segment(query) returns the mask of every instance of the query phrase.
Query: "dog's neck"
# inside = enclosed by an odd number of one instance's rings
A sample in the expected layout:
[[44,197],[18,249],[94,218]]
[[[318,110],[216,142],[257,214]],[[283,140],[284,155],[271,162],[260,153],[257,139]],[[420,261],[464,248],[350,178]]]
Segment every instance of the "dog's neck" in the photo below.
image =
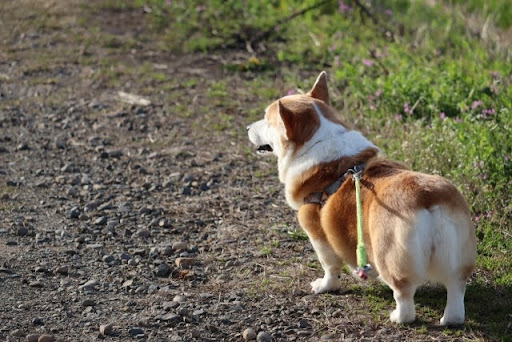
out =
[[[355,131],[349,131],[341,125],[333,123],[322,117],[321,127],[315,134],[311,141],[303,145],[299,150],[289,151],[282,157],[278,159],[279,177],[281,182],[285,184],[285,192],[287,201],[290,206],[297,210],[303,203],[303,197],[314,191],[321,191],[342,174],[335,174],[339,171],[329,171],[324,174],[325,184],[318,183],[316,189],[312,189],[306,194],[298,188],[304,184],[312,173],[323,165],[331,164],[346,158],[354,157],[368,150],[373,150],[372,157],[377,154],[378,148],[359,132]],[[354,166],[348,164],[347,169]]]

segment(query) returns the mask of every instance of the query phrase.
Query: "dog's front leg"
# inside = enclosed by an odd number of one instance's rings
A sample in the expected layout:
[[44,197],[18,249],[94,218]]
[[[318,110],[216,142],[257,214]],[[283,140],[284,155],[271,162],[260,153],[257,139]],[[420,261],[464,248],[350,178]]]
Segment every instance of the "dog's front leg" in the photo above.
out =
[[324,271],[324,277],[311,282],[312,291],[318,294],[339,289],[341,286],[340,276],[343,263],[341,258],[337,255],[328,242],[325,234],[321,226],[319,214],[320,206],[316,204],[308,204],[300,207],[298,215],[300,225],[305,230],[316,253]]

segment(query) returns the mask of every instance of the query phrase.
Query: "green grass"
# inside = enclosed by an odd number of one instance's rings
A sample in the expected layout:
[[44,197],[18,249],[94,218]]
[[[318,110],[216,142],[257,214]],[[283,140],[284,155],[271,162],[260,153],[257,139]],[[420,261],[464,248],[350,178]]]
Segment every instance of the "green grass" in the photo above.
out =
[[[121,10],[148,5],[152,10],[147,23],[160,35],[162,48],[179,53],[223,53],[228,49],[250,49],[253,56],[225,63],[224,80],[206,85],[209,105],[200,109],[201,120],[212,123],[213,133],[228,132],[234,139],[245,140],[245,125],[262,117],[263,110],[270,101],[292,90],[308,90],[321,69],[328,71],[332,102],[344,121],[352,123],[383,149],[390,158],[404,161],[416,170],[444,175],[452,180],[463,193],[471,207],[479,241],[476,273],[467,293],[468,324],[464,331],[444,330],[446,336],[473,335],[472,330],[484,338],[510,341],[507,315],[512,309],[512,193],[509,189],[512,183],[512,57],[511,40],[487,39],[482,33],[490,26],[504,37],[510,36],[512,24],[512,5],[508,0],[430,1],[362,1],[377,20],[377,24],[351,1],[345,0],[346,9],[340,10],[338,1],[333,1],[284,23],[285,17],[318,1],[278,0],[267,2],[251,0],[244,2],[232,0],[192,1],[138,0],[134,1],[109,1],[108,6]],[[426,320],[439,320],[445,295],[432,290],[440,298],[419,295],[419,301],[429,305],[418,314]],[[166,82],[166,76],[148,67],[139,71],[159,82]],[[122,43],[130,47],[133,42],[106,37],[103,43],[107,48]],[[106,64],[104,72],[121,73],[126,71]],[[186,87],[200,86],[202,80],[184,80]],[[238,75],[244,82],[234,86],[229,80]],[[276,246],[265,246],[261,252],[268,256]],[[293,231],[289,236],[300,241],[304,236]],[[248,101],[260,104],[257,108],[245,105]],[[392,303],[392,298],[385,294],[386,305]],[[271,32],[259,41],[253,41],[266,32]],[[420,323],[415,329],[425,331],[425,326]],[[370,300],[377,298],[384,295],[377,292]],[[255,171],[255,177],[264,176],[260,171]],[[382,310],[378,302],[374,310]]]

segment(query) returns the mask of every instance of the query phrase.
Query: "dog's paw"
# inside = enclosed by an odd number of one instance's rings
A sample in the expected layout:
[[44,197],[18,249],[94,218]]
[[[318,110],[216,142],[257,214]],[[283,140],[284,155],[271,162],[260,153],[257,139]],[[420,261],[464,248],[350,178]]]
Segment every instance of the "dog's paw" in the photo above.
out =
[[413,322],[415,319],[415,313],[410,313],[412,312],[407,313],[401,312],[396,309],[394,310],[393,310],[390,316],[390,320],[395,323],[401,323],[399,324]]
[[464,317],[454,316],[450,317],[446,317],[446,314],[441,318],[440,323],[442,326],[455,325],[462,325],[464,322]]
[[325,276],[324,278],[319,278],[312,282],[311,281],[312,291],[317,294],[324,293],[330,291],[334,291],[340,288],[341,287],[341,283],[339,279]]

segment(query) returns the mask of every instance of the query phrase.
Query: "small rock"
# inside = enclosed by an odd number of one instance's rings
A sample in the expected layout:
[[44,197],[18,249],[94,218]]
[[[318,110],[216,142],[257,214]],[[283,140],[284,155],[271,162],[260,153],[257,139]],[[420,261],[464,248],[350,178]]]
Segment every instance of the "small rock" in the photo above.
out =
[[78,219],[80,215],[80,211],[78,207],[73,207],[73,208],[66,212],[66,217],[69,218],[74,219]]
[[10,332],[11,337],[12,336],[15,337],[21,337],[25,335],[25,333],[20,329],[16,329]]
[[247,341],[255,340],[257,336],[256,332],[251,328],[246,328],[243,332],[243,334],[242,335],[244,340]]
[[86,307],[91,307],[96,305],[95,301],[91,299],[85,299],[82,303],[83,306]]
[[124,288],[125,288],[129,287],[133,285],[133,281],[132,279],[128,279],[130,280],[126,280],[125,283],[124,281],[121,287]]
[[179,305],[180,304],[176,301],[166,301],[162,303],[162,306],[165,311],[169,311],[173,309],[178,307]]
[[56,268],[55,272],[58,274],[64,275],[68,275],[69,273],[69,267],[67,266],[59,266],[61,267]]
[[188,246],[186,242],[176,242],[172,244],[172,249],[176,251],[182,250],[186,250]]
[[138,236],[142,238],[149,238],[151,235],[150,231],[147,229],[141,229],[136,232],[136,236]]
[[104,325],[100,325],[99,330],[101,335],[106,336],[112,335],[114,330],[113,328],[113,324],[102,324]]
[[129,333],[132,335],[139,335],[144,334],[144,330],[140,328],[136,327],[132,327],[129,329]]
[[308,321],[304,319],[300,319],[299,322],[299,328],[305,329],[306,328],[310,328],[311,326]]
[[66,147],[65,143],[59,140],[56,140],[55,143],[55,147],[59,149],[65,149]]
[[111,255],[104,255],[102,258],[103,261],[107,263],[109,263],[115,260],[115,257]]
[[169,256],[173,254],[173,250],[171,246],[166,246],[160,249],[162,255]]
[[27,228],[22,226],[21,226],[19,227],[18,227],[16,231],[16,235],[22,237],[28,235],[29,232]]
[[73,165],[70,163],[65,164],[61,169],[61,172],[67,172],[65,173],[73,172]]
[[79,286],[79,290],[90,291],[92,291],[93,290],[95,286],[99,285],[99,280],[93,279],[88,281],[84,284]]
[[108,220],[107,217],[103,216],[102,216],[98,218],[94,221],[95,226],[96,225],[104,225],[106,224]]
[[201,337],[201,333],[200,330],[196,329],[192,329],[191,332],[191,337],[198,339]]
[[262,331],[258,333],[257,338],[256,338],[258,342],[272,342],[272,337],[266,332]]
[[43,318],[39,317],[36,317],[32,319],[32,324],[37,325],[44,325],[44,323]]
[[194,310],[192,314],[194,316],[201,316],[206,314],[206,311],[202,309],[197,309],[199,310]]
[[108,152],[108,157],[111,158],[119,158],[123,155],[122,151],[118,150],[113,150]]
[[180,303],[184,303],[185,302],[187,298],[185,296],[181,295],[176,295],[173,299],[173,301]]
[[180,257],[175,260],[176,266],[180,268],[189,269],[193,267],[197,261],[193,258]]
[[144,317],[140,319],[139,319],[137,323],[138,326],[143,327],[149,328],[151,325],[150,318],[148,317]]
[[52,335],[48,335],[44,334],[39,337],[38,342],[55,342],[55,337]]
[[44,286],[44,285],[41,281],[37,280],[35,281],[31,281],[29,284],[30,287],[39,288],[43,288]]
[[158,277],[166,277],[171,273],[171,269],[170,266],[165,263],[161,263],[157,268],[155,272],[155,275]]
[[28,145],[25,143],[19,143],[21,144],[17,145],[16,150],[21,151],[25,151],[30,149],[29,145]]
[[183,321],[182,317],[176,314],[172,313],[170,313],[160,316],[160,320],[164,321],[174,326]]
[[26,336],[26,341],[29,342],[38,342],[40,335],[38,334],[30,334]]

